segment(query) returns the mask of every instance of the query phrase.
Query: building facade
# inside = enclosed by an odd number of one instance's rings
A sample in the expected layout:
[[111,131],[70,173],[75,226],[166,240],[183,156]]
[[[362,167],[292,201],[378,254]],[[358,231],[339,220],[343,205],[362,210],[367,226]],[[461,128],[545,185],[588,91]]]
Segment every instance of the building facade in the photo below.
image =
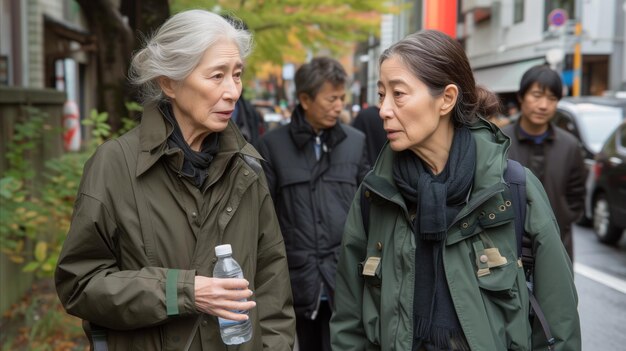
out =
[[54,89],[66,92],[68,99],[78,103],[82,117],[96,105],[95,89],[88,88],[95,86],[95,77],[96,61],[94,55],[96,44],[94,37],[88,32],[78,4],[72,0],[0,0],[0,87],[35,89]]
[[[533,65],[547,63],[560,72],[567,87],[566,95],[571,95],[574,79],[574,46],[579,39],[581,51],[580,80],[580,95],[609,95],[626,90],[626,0],[408,0],[395,0],[394,3],[402,8],[401,13],[383,15],[380,38],[372,37],[367,45],[362,45],[358,57],[361,66],[359,79],[368,83],[362,85],[361,95],[366,97],[367,104],[377,103],[376,84],[378,77],[378,58],[383,50],[408,34],[421,29],[429,28],[441,30],[458,39],[464,46],[478,83],[498,93],[504,102],[514,101],[522,74]],[[577,13],[581,19],[582,34],[577,37],[575,30]],[[451,23],[456,23],[456,30],[450,30]]]
[[[474,71],[477,82],[500,94],[505,100],[514,99],[522,74],[533,65],[547,63],[560,72],[567,89],[566,95],[571,95],[575,77],[574,52],[576,41],[580,42],[581,52],[580,95],[603,95],[626,89],[626,74],[624,36],[626,29],[624,19],[626,0],[549,0],[545,1],[515,0],[465,0],[461,2],[462,21],[459,27],[458,37],[464,45]],[[578,16],[582,25],[582,33],[577,37],[575,29]]]

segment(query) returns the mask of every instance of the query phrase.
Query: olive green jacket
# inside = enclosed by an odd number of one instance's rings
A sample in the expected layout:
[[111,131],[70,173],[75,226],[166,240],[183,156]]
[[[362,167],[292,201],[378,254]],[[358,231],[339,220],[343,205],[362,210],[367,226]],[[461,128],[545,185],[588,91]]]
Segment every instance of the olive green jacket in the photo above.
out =
[[[465,337],[473,351],[525,350],[546,350],[546,339],[536,318],[532,327],[529,322],[529,298],[524,273],[518,261],[513,208],[510,195],[503,178],[509,139],[496,128],[482,120],[470,128],[476,142],[477,159],[473,185],[467,203],[449,228],[443,252],[443,262],[448,285]],[[369,234],[364,233],[360,207],[360,191],[353,202],[346,225],[337,275],[336,311],[331,320],[331,336],[333,351],[368,350],[404,351],[413,349],[413,303],[430,303],[425,301],[414,301],[415,273],[415,238],[409,222],[410,214],[400,193],[393,180],[392,172],[395,153],[386,145],[373,170],[361,184],[368,189],[363,193],[371,198]],[[534,293],[544,312],[556,341],[555,350],[574,351],[581,349],[581,337],[572,267],[560,239],[558,227],[544,191],[537,179],[527,169],[527,207],[525,229],[532,238],[535,258]]]
[[58,294],[68,313],[105,328],[109,350],[182,350],[198,320],[199,325],[190,350],[227,350],[220,337],[216,316],[198,314],[194,299],[194,280],[196,275],[211,276],[216,259],[213,247],[227,243],[232,245],[234,258],[241,264],[244,276],[250,283],[257,305],[250,313],[253,329],[253,339],[233,350],[291,350],[295,333],[295,319],[284,244],[264,175],[257,160],[261,157],[245,140],[232,122],[219,136],[219,151],[210,165],[208,177],[202,189],[195,188],[180,172],[183,156],[181,149],[168,147],[166,141],[172,129],[155,107],[150,105],[146,107],[141,125],[117,139],[104,143],[86,164],[76,202],[70,229],[59,259],[55,277]]

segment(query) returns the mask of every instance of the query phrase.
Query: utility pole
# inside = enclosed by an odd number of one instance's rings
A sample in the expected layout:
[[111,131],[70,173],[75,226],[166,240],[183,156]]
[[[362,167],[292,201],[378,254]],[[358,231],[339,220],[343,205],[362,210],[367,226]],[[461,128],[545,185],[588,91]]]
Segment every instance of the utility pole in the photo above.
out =
[[582,12],[583,0],[576,0],[575,5],[575,42],[574,46],[573,69],[573,87],[572,96],[579,96],[581,95],[582,61],[581,47],[582,43]]

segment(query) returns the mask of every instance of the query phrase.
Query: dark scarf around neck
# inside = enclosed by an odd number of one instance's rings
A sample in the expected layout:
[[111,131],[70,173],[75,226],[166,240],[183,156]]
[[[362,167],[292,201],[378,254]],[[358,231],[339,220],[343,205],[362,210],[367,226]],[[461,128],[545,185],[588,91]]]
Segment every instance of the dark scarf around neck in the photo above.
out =
[[399,154],[393,169],[394,179],[407,203],[407,207],[416,207],[417,214],[412,225],[416,238],[414,303],[414,351],[422,348],[429,351],[450,350],[469,350],[455,310],[445,276],[442,259],[442,252],[448,227],[465,204],[474,176],[476,156],[475,142],[469,130],[464,127],[456,130],[446,166],[440,174],[435,176],[419,158],[411,151],[406,151]]
[[435,176],[432,172],[416,154],[409,150],[404,151],[399,154],[393,168],[393,176],[396,183],[407,202],[417,205],[417,215],[414,222],[414,230],[422,239],[439,241],[444,238],[448,227],[454,218],[448,210],[449,207],[456,208],[464,203],[473,181],[475,167],[476,153],[475,142],[468,128],[456,128],[446,167],[440,174]]
[[169,137],[167,142],[170,147],[177,147],[182,150],[184,157],[182,169],[182,174],[187,177],[191,178],[195,186],[200,188],[208,176],[208,169],[212,160],[219,149],[219,133],[211,133],[205,137],[202,143],[200,152],[192,150],[183,137],[182,132],[173,113],[172,105],[168,102],[163,102],[159,105],[159,109],[162,113],[164,117],[172,126],[173,130]]

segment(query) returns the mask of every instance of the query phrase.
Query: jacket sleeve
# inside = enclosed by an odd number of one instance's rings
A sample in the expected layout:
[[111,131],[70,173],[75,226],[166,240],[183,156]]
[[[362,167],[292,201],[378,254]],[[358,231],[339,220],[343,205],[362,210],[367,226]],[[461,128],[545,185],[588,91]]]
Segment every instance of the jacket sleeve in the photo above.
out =
[[[533,250],[535,258],[534,273],[534,294],[537,299],[546,318],[551,332],[556,341],[555,350],[560,351],[574,351],[581,350],[581,338],[580,323],[577,308],[578,300],[576,288],[574,284],[574,275],[571,262],[561,242],[558,225],[550,207],[547,196],[539,181],[531,172],[527,170],[527,183],[528,209],[526,217],[525,229],[533,238]],[[539,321],[536,317],[532,329],[533,350],[547,349],[546,337]]]
[[569,177],[567,181],[566,191],[565,192],[569,209],[575,218],[572,220],[574,221],[578,220],[582,215],[584,210],[584,205],[586,192],[585,185],[587,174],[587,169],[585,165],[581,149],[577,146],[572,156],[573,160],[569,172]]
[[55,272],[55,282],[58,295],[67,312],[78,317],[109,329],[128,330],[145,327],[161,323],[170,316],[195,314],[194,285],[195,271],[150,267],[147,263],[140,270],[120,270],[122,249],[117,244],[119,235],[126,235],[119,226],[111,205],[107,205],[103,198],[90,190],[106,188],[102,178],[122,177],[123,173],[116,173],[115,160],[120,160],[108,151],[103,152],[99,149],[98,153],[87,163],[76,202],[69,232],[63,246]]
[[264,350],[291,350],[293,346],[295,337],[295,314],[293,306],[290,280],[284,243],[272,201],[270,197],[266,192],[259,214],[260,232],[257,271],[255,277],[255,292],[262,336]]
[[342,244],[342,249],[336,275],[335,309],[330,322],[330,329],[332,349],[338,351],[365,350],[368,343],[363,325],[362,315],[363,297],[363,281],[358,272],[358,264],[364,259],[366,252],[367,239],[364,235],[364,230],[361,216],[360,203],[361,192],[359,188],[347,217]]

